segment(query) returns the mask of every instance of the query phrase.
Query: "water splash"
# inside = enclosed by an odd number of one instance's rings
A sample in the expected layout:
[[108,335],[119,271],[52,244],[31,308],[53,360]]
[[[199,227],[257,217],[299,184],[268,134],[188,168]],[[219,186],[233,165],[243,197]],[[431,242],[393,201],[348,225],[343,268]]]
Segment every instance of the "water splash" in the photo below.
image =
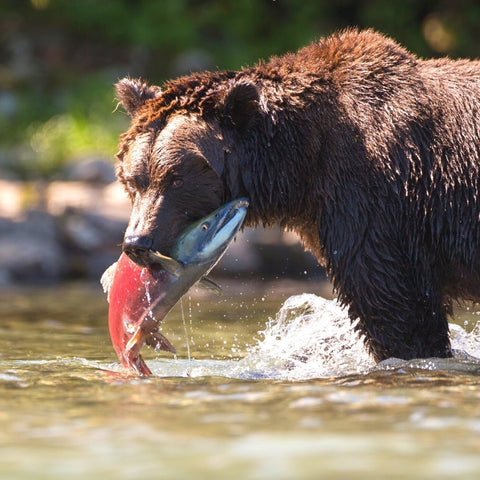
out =
[[366,374],[372,371],[387,370],[402,368],[429,370],[444,370],[452,372],[480,373],[480,320],[470,332],[455,324],[450,324],[451,343],[454,356],[450,359],[420,359],[408,361],[397,359],[389,359],[377,365],[365,348],[363,336],[356,331],[357,322],[351,322],[345,309],[334,300],[327,300],[312,294],[301,294],[289,298],[274,318],[268,322],[265,331],[259,332],[264,338],[239,364],[239,368],[251,367],[256,374],[264,377],[297,380],[315,378],[338,377],[355,374]]
[[348,374],[363,373],[367,371],[374,365],[374,361],[366,351],[362,337],[355,329],[357,322],[351,322],[346,311],[335,301],[325,299],[312,294],[303,294],[289,297],[273,320],[268,321],[265,331],[259,332],[263,338],[239,364],[240,369],[248,366],[255,367],[268,377],[292,379],[304,379],[318,377],[334,377]]
[[459,358],[467,356],[473,357],[480,360],[480,320],[469,333],[459,325],[454,324],[450,324],[450,335],[452,344],[452,348],[454,352],[454,357]]

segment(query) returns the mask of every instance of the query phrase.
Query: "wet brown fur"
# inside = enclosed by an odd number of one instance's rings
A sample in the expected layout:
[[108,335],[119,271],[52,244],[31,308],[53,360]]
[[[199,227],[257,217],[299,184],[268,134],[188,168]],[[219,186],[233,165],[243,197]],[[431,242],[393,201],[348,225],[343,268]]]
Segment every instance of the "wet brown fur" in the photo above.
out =
[[[297,51],[241,71],[199,73],[166,83],[162,91],[138,81],[126,80],[117,85],[118,96],[132,116],[132,126],[120,138],[118,178],[126,184],[134,202],[131,230],[140,224],[153,235],[156,249],[166,249],[189,221],[207,214],[226,200],[245,195],[250,199],[249,225],[278,223],[296,232],[328,270],[341,301],[348,306],[351,318],[360,318],[359,327],[377,361],[392,356],[404,358],[451,355],[447,320],[453,298],[480,299],[480,196],[480,63],[464,60],[420,60],[392,40],[372,31],[349,30],[334,35]],[[143,135],[153,140],[178,116],[198,119],[200,137],[187,128],[184,145],[166,146],[151,167],[155,151],[142,149],[142,169],[130,148]],[[178,175],[189,189],[190,197],[168,178]],[[185,152],[195,150],[194,161]],[[136,185],[131,179],[138,166]]]

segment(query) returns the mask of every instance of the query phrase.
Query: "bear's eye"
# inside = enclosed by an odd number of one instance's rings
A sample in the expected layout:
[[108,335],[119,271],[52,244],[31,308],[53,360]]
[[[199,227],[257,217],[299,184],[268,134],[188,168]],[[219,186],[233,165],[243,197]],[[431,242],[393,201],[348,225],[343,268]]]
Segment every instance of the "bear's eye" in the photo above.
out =
[[184,182],[182,178],[177,176],[176,176],[172,178],[171,182],[171,186],[174,188],[178,188],[182,186]]
[[132,200],[132,202],[137,192],[137,190],[133,185],[131,182],[127,182],[124,184],[124,188],[127,193]]

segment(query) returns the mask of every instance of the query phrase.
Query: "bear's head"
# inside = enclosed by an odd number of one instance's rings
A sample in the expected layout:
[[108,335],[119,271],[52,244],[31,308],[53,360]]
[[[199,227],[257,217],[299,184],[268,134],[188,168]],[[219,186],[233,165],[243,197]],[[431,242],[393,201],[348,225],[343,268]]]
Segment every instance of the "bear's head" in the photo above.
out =
[[213,211],[227,201],[242,196],[248,196],[241,177],[242,149],[242,138],[247,137],[259,113],[259,93],[253,84],[243,80],[236,80],[231,71],[222,74],[197,74],[168,83],[164,91],[157,87],[148,85],[140,80],[125,78],[116,85],[117,97],[132,119],[130,129],[121,135],[118,155],[117,175],[127,191],[132,203],[131,217],[124,237],[123,249],[137,264],[146,265],[150,248],[166,255],[177,237],[191,223]]

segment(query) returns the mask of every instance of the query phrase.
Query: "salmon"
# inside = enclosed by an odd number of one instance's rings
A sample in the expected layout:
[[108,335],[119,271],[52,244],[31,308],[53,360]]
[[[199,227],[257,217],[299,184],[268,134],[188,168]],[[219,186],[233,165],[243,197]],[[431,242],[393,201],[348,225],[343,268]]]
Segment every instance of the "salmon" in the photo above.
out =
[[101,282],[108,295],[109,305],[108,321],[111,340],[121,364],[141,375],[151,375],[151,371],[141,356],[140,351],[145,343],[156,349],[175,352],[175,348],[159,331],[160,324],[179,299],[196,283],[218,292],[220,287],[206,277],[225,252],[241,226],[247,211],[248,203],[247,199],[238,199],[224,205],[209,215],[189,226],[174,243],[169,256],[153,251],[149,252],[149,265],[143,268],[134,262],[123,252],[118,261],[108,268],[103,275]]

